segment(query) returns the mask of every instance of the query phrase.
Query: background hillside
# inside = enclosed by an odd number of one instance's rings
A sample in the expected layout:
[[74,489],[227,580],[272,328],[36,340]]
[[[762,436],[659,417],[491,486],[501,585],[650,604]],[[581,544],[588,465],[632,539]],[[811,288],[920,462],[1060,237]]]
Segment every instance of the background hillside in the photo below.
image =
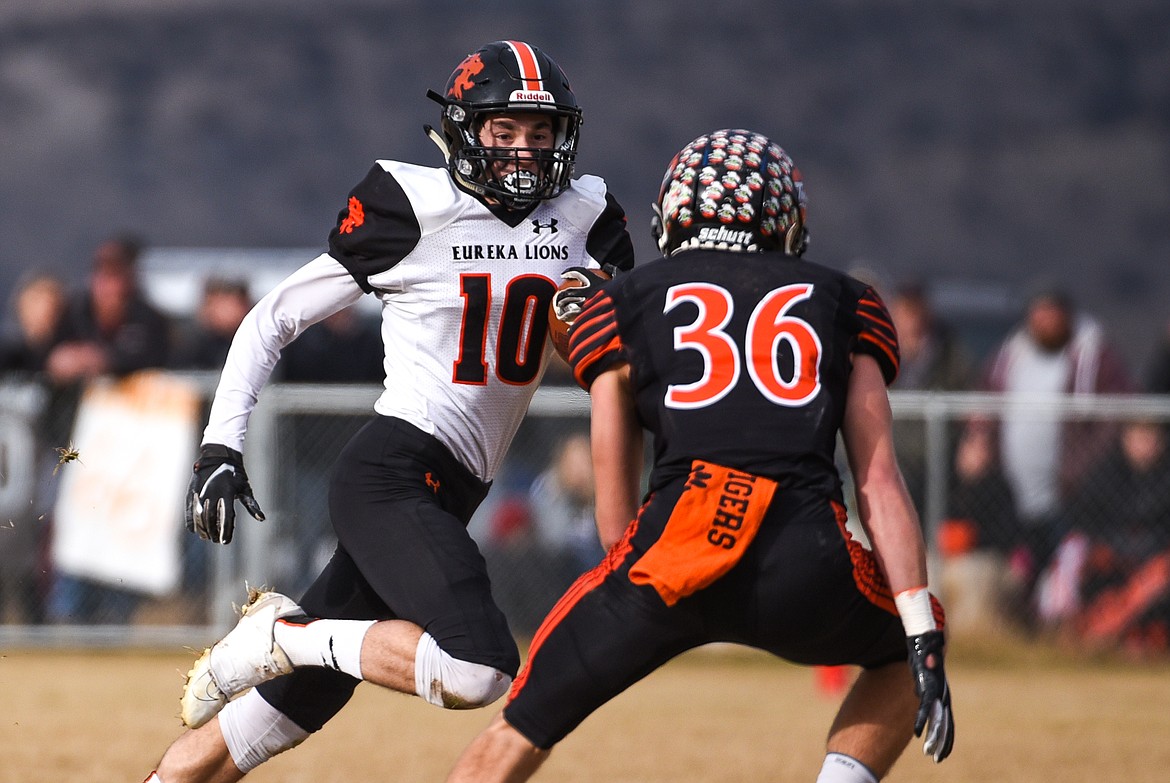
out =
[[812,258],[844,269],[863,264],[887,286],[911,278],[996,282],[1018,292],[1042,277],[1066,281],[1080,302],[1104,317],[1138,370],[1170,313],[1170,5],[1156,0],[1004,2],[1000,0],[759,2],[497,0],[408,2],[224,0],[40,0],[35,6],[4,0],[0,12],[0,294],[6,294],[21,269],[43,265],[83,280],[92,245],[106,233],[130,228],[158,247],[319,247],[349,189],[379,156],[436,164],[440,158],[420,129],[437,115],[424,90],[440,87],[463,54],[495,38],[522,37],[549,51],[568,73],[586,113],[580,170],[603,175],[627,209],[638,249],[649,258],[648,208],[672,152],[701,132],[734,124],[766,132],[788,149],[805,175],[811,200]]

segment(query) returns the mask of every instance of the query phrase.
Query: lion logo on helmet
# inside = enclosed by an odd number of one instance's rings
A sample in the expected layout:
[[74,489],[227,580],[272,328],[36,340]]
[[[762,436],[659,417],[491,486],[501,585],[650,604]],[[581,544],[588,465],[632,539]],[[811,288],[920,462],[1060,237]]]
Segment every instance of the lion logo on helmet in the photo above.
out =
[[473,88],[475,84],[472,78],[484,70],[484,64],[478,51],[464,59],[456,69],[448,95],[458,100],[462,99],[465,90]]

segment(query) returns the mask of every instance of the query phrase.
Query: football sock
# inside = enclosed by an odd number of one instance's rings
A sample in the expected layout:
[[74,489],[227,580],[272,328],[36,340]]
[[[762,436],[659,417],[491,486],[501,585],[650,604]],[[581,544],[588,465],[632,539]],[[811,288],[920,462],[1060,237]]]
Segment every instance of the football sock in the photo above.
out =
[[845,754],[830,752],[826,756],[822,769],[816,780],[816,783],[878,783],[878,779],[863,763]]
[[294,666],[321,666],[343,672],[361,680],[360,656],[362,644],[365,634],[376,621],[370,620],[351,620],[317,619],[291,617],[278,620],[274,627],[275,640],[288,656]]
[[234,763],[241,772],[248,773],[269,759],[303,742],[310,734],[270,704],[253,689],[231,702],[219,713],[220,731]]
[[161,778],[158,776],[157,771],[153,771],[142,783],[162,783]]

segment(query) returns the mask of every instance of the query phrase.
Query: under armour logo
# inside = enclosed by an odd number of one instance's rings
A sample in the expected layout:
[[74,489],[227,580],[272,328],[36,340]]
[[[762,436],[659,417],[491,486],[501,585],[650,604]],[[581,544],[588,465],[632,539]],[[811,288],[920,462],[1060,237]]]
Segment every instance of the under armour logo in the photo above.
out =
[[531,220],[534,226],[533,233],[539,234],[543,229],[547,229],[554,234],[558,232],[557,225],[557,218],[552,218],[546,223],[542,223],[535,219]]
[[687,488],[707,489],[709,480],[713,478],[713,474],[706,471],[706,465],[701,463],[695,463],[692,468],[687,484]]
[[440,481],[434,478],[432,473],[428,471],[425,475],[425,481],[427,486],[433,491],[436,495],[440,487]]

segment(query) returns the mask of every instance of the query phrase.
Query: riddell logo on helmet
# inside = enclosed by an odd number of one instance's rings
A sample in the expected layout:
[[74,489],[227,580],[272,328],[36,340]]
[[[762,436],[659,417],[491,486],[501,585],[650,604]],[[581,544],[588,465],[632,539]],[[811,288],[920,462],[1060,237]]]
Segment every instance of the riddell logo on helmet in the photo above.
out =
[[752,243],[752,233],[748,231],[738,230],[730,230],[722,226],[717,227],[704,227],[700,229],[698,236],[699,241],[704,242],[725,242],[731,244],[741,244],[746,245]]
[[550,92],[537,90],[515,90],[510,95],[509,100],[513,102],[555,103],[554,97]]

